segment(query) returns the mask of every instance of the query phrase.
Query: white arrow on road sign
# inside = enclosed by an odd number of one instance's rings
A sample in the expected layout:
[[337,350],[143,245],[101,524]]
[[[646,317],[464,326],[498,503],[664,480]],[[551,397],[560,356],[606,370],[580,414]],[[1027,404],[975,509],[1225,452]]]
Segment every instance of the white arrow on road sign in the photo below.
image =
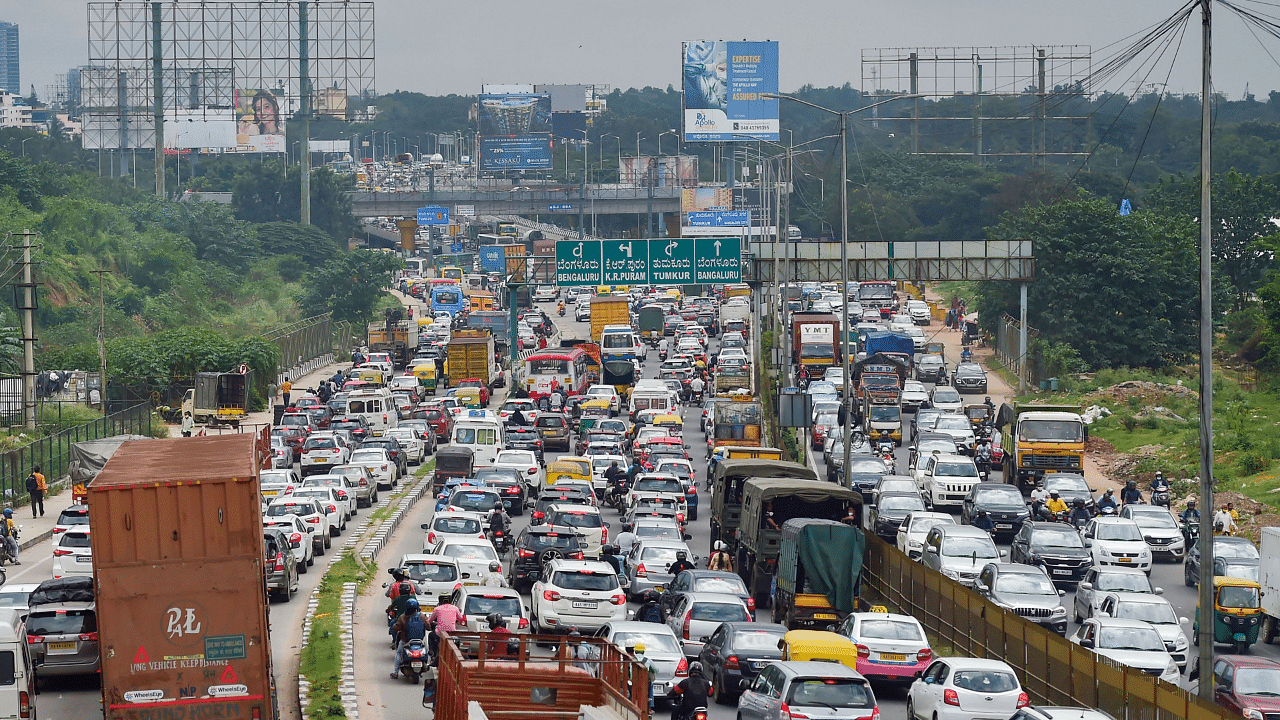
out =
[[714,245],[717,258],[720,256],[721,242],[717,239],[714,243]]
[[629,259],[633,258],[632,244],[629,240],[626,244],[619,243],[619,251],[624,251]]
[[668,257],[672,257],[674,249],[679,247],[679,243],[673,240],[667,244],[665,248],[665,252]]
[[573,251],[573,256],[581,258],[583,255],[583,243],[579,241]]

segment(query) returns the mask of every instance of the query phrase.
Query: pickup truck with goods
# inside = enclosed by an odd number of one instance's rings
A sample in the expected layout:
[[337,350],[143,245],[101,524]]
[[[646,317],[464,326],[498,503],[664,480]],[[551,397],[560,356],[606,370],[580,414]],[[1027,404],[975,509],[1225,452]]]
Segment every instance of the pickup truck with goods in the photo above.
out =
[[821,629],[838,623],[856,608],[855,588],[861,571],[866,541],[860,529],[837,521],[806,518],[793,518],[782,524],[772,619],[793,630],[803,628]]

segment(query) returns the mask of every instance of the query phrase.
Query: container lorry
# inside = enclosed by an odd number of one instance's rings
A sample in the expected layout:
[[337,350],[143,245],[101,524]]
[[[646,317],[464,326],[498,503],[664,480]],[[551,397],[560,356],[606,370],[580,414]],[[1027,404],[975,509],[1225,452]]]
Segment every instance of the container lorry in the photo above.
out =
[[494,379],[491,373],[495,357],[495,347],[493,336],[484,330],[455,330],[446,346],[446,362],[445,366],[450,387],[463,379],[479,379],[487,386],[492,386]]
[[776,579],[776,589],[772,611],[773,622],[786,625],[790,629],[821,628],[838,623],[855,610],[857,582],[861,572],[866,541],[861,529],[837,521],[803,518],[792,518],[781,525],[781,538]]
[[262,432],[188,438],[154,439],[125,442],[88,486],[89,515],[94,518],[91,542],[101,664],[102,707],[106,720],[139,720],[143,718],[275,718],[275,695],[268,621],[266,567],[283,560],[265,555],[258,473],[272,459],[266,428]]
[[240,373],[201,372],[196,374],[193,388],[186,391],[182,403],[183,412],[190,412],[195,423],[213,426],[228,425],[235,427],[248,418],[252,375],[251,371]]
[[590,307],[591,341],[600,344],[605,326],[630,325],[630,319],[629,298],[623,296],[600,295],[589,298]]
[[812,378],[821,376],[826,368],[837,366],[840,362],[839,334],[840,320],[836,315],[828,313],[797,312],[792,314],[792,344],[795,364]]
[[1002,432],[1004,447],[1003,476],[1005,482],[1023,487],[1034,485],[1038,478],[1050,473],[1063,472],[1080,474],[1084,472],[1084,455],[1088,432],[1081,416],[1082,408],[1078,406],[1022,403],[1009,404],[1002,404],[996,415],[995,427]]
[[1259,570],[1259,581],[1262,593],[1261,602],[1263,617],[1259,637],[1264,643],[1271,644],[1280,632],[1280,527],[1265,527],[1261,529],[1260,546],[1261,563]]

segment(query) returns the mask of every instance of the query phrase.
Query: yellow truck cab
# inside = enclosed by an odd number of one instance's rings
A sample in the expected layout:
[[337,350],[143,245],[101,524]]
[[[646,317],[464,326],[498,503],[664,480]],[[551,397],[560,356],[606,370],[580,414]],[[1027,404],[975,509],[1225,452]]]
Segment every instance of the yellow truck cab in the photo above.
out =
[[1006,481],[1016,475],[1018,486],[1030,486],[1046,474],[1061,472],[1083,473],[1085,446],[1088,436],[1087,428],[1081,416],[1082,409],[1078,406],[1063,406],[1032,404],[1002,404],[996,415],[995,427],[1003,433],[1004,459],[1003,471]]

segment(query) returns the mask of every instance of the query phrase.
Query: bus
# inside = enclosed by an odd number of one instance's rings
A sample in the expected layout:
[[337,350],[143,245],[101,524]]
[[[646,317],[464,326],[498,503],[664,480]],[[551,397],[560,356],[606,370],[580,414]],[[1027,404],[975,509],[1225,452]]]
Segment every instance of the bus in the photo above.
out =
[[447,312],[452,316],[457,314],[467,307],[467,300],[464,295],[461,286],[456,284],[447,284],[433,283],[430,288],[430,306],[433,313],[442,311]]
[[452,280],[456,282],[461,282],[463,277],[463,271],[462,267],[450,266],[440,268],[439,274],[439,278]]
[[530,398],[537,400],[550,395],[554,382],[556,388],[563,387],[569,396],[581,395],[585,393],[590,384],[587,365],[592,361],[586,352],[578,347],[541,350],[529,355],[525,361],[525,382]]
[[405,266],[401,276],[411,276],[424,277],[427,271],[430,267],[430,261],[424,258],[407,258],[405,261]]
[[885,319],[894,313],[896,303],[895,298],[895,286],[893,282],[887,281],[865,281],[858,284],[856,300],[860,303],[864,310],[873,309],[878,310]]

